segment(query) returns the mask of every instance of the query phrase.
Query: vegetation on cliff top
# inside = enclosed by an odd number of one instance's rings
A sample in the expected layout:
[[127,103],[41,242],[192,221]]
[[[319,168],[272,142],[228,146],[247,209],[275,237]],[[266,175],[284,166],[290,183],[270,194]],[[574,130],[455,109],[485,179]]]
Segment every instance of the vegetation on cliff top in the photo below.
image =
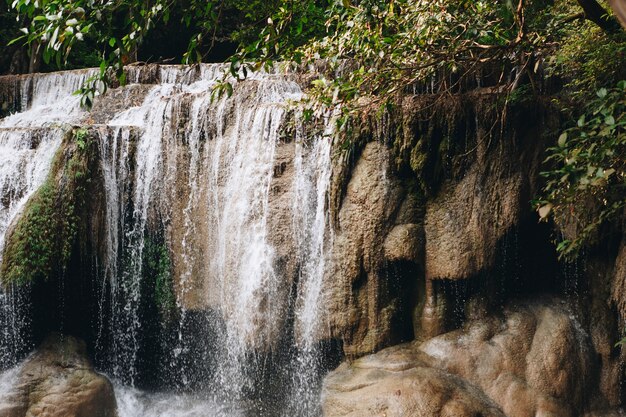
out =
[[[608,4],[594,0],[411,1],[397,0],[290,1],[195,0],[142,2],[131,0],[97,1],[91,0],[12,0],[9,13],[16,17],[15,42],[28,44],[33,58],[39,57],[48,65],[76,65],[76,59],[87,62],[97,55],[102,71],[81,90],[87,104],[112,81],[112,76],[125,83],[124,65],[140,58],[147,61],[177,59],[187,63],[227,58],[230,76],[245,77],[248,71],[271,66],[278,60],[313,66],[322,58],[322,75],[311,84],[311,113],[331,106],[342,111],[337,119],[339,135],[349,139],[353,121],[374,102],[384,111],[395,103],[400,94],[417,91],[444,96],[477,87],[487,87],[504,98],[503,116],[509,102],[525,95],[553,94],[571,123],[565,126],[557,146],[550,148],[545,175],[547,182],[545,193],[535,202],[543,218],[553,214],[560,225],[576,218],[578,233],[560,244],[561,253],[573,255],[591,239],[600,224],[621,217],[624,197],[623,97],[625,93],[619,81],[626,78],[626,37]],[[231,92],[227,78],[217,90]],[[166,33],[176,34],[174,43],[162,39]],[[600,90],[599,102],[593,97]]]

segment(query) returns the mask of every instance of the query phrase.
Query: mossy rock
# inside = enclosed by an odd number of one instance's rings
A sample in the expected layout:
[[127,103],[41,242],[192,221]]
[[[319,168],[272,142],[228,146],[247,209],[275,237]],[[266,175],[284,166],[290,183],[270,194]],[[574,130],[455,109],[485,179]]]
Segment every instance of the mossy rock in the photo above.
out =
[[144,239],[144,248],[143,257],[144,265],[143,270],[144,276],[152,281],[154,286],[153,292],[154,302],[162,318],[166,321],[171,318],[176,311],[176,300],[173,287],[172,265],[171,258],[167,243],[164,240],[162,234],[158,234],[154,236],[147,235]]
[[52,275],[63,271],[69,261],[80,227],[81,214],[85,207],[97,149],[97,144],[87,130],[74,128],[67,133],[53,160],[51,170],[45,182],[26,204],[22,214],[7,235],[0,273],[0,278],[3,285],[28,283],[40,279],[46,280]]

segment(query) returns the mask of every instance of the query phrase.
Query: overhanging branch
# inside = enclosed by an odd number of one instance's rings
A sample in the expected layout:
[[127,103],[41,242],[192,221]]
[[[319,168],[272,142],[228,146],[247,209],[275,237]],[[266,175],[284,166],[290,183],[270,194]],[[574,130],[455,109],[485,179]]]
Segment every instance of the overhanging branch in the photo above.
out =
[[[601,28],[606,33],[615,33],[621,30],[620,26],[596,0],[577,0],[579,5],[582,7],[586,19],[591,21]],[[615,1],[615,3],[619,3],[621,1]]]

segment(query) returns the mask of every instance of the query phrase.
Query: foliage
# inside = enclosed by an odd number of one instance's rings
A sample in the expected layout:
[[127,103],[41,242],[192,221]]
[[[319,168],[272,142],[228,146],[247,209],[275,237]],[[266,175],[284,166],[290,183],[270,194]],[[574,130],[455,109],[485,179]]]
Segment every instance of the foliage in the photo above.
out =
[[21,284],[39,279],[47,279],[53,274],[61,272],[66,266],[70,259],[79,228],[79,222],[90,180],[89,175],[89,156],[92,151],[93,143],[84,130],[77,130],[71,134],[77,139],[75,143],[66,143],[55,156],[51,172],[43,185],[30,199],[13,231],[8,235],[2,265],[2,284],[13,283]]
[[559,47],[548,58],[548,64],[547,68],[551,76],[565,80],[569,98],[573,98],[579,102],[594,98],[596,90],[606,86],[611,86],[621,79],[626,79],[626,32],[621,32],[609,37],[601,30],[588,21],[577,21],[560,30],[560,38]]
[[[171,18],[177,19],[180,25],[190,30],[185,32],[177,31],[176,36],[188,35],[186,51],[182,53],[183,64],[203,61],[219,41],[225,39],[249,45],[241,51],[247,58],[279,53],[278,45],[290,44],[294,48],[301,45],[321,27],[318,23],[323,21],[324,2],[296,2],[284,0],[256,1],[247,2],[240,0],[187,0],[180,2],[161,0],[142,2],[127,0],[102,1],[98,0],[12,0],[11,11],[17,14],[20,25],[21,36],[14,39],[10,43],[22,43],[33,46],[42,53],[42,57],[46,64],[55,63],[58,68],[72,67],[71,53],[78,48],[86,63],[93,63],[95,51],[99,57],[98,62],[101,71],[86,83],[80,91],[85,105],[90,106],[95,95],[104,93],[115,77],[123,86],[126,81],[124,65],[136,60],[139,50],[154,28],[167,26]],[[287,33],[288,37],[279,43],[276,39],[277,30],[271,23],[274,19],[281,22],[281,36]],[[288,33],[283,31],[287,26],[291,27]],[[260,31],[261,37],[254,35]]]
[[277,57],[321,70],[322,75],[311,84],[312,111],[330,107],[343,112],[337,119],[339,135],[348,136],[352,129],[351,123],[365,108],[371,109],[376,102],[381,112],[388,110],[396,101],[397,96],[408,91],[419,91],[443,94],[462,91],[466,84],[477,85],[476,80],[484,76],[492,78],[489,85],[507,94],[514,93],[523,77],[532,77],[538,70],[537,53],[541,45],[552,43],[551,35],[545,28],[556,7],[539,0],[514,4],[510,1],[485,2],[481,1],[454,1],[364,0],[355,2],[333,2],[328,6],[323,19],[316,17],[326,30],[315,30],[301,47],[294,47],[292,40],[293,16],[277,16],[262,34],[262,42],[269,47],[259,53],[258,45],[251,45],[251,50],[257,51],[252,63],[246,63],[249,57],[246,50],[231,58],[231,76],[246,75],[246,70],[271,67]]
[[562,132],[555,147],[549,148],[546,162],[552,164],[552,169],[541,174],[547,179],[543,199],[536,202],[541,218],[545,219],[551,214],[565,227],[569,226],[574,228],[573,232],[559,244],[558,248],[563,256],[574,256],[583,246],[591,241],[601,225],[618,217],[626,205],[626,81],[621,81],[616,88],[598,90],[596,99],[589,103],[575,125]]

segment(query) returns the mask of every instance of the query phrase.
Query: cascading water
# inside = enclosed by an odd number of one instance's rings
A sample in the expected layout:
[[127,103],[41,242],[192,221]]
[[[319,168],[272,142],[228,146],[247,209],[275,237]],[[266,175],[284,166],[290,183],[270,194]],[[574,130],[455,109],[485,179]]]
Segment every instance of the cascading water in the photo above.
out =
[[[328,249],[332,240],[332,230],[329,226],[327,193],[330,187],[331,173],[331,142],[318,137],[309,142],[305,133],[299,130],[298,135],[299,139],[296,147],[294,192],[295,196],[292,208],[298,260],[300,265],[299,290],[296,302],[296,342],[298,346],[293,384],[293,388],[296,393],[292,398],[298,399],[287,406],[295,415],[299,409],[313,415],[316,411],[316,401],[317,389],[311,389],[320,383],[316,380],[320,366],[316,342],[323,317],[320,310],[322,287]],[[332,132],[326,131],[326,137]]]
[[[80,98],[71,95],[90,75],[91,71],[80,71],[67,74],[52,74],[40,76],[25,76],[20,81],[20,96],[18,105],[23,111],[0,120],[0,263],[7,233],[30,197],[44,182],[48,174],[55,153],[69,124],[77,122],[84,114],[80,108]],[[12,365],[18,361],[25,350],[32,348],[29,335],[29,301],[27,285],[19,287],[12,284],[5,288],[0,287],[0,370]]]
[[[330,178],[330,143],[327,138],[307,135],[292,105],[304,97],[297,83],[280,74],[255,74],[236,86],[233,96],[212,100],[212,87],[224,69],[217,64],[194,67],[158,67],[151,86],[143,91],[143,98],[96,122],[78,107],[78,98],[70,95],[90,72],[41,76],[57,88],[39,84],[38,77],[28,78],[28,90],[34,93],[21,105],[32,109],[4,119],[2,124],[13,123],[16,130],[38,126],[44,128],[35,145],[16,139],[31,154],[22,156],[38,169],[20,178],[33,178],[14,194],[4,229],[17,215],[20,207],[45,179],[53,156],[62,139],[64,130],[55,125],[86,123],[97,140],[100,165],[99,179],[105,197],[103,247],[97,255],[97,295],[99,315],[92,324],[97,365],[115,380],[121,417],[167,415],[315,415],[317,410],[319,307],[326,252],[332,235],[327,216],[327,195]],[[128,79],[140,82],[146,77],[140,69],[132,69]],[[133,387],[149,387],[166,391],[150,395]],[[2,318],[18,317],[5,306]],[[286,388],[298,402],[283,398]],[[1,322],[3,332],[13,331],[8,323]],[[272,381],[272,374],[280,375],[281,383]],[[16,144],[11,157],[18,163]],[[3,185],[3,201],[10,191]],[[267,394],[276,396],[261,404]],[[22,162],[24,173],[31,169]]]

